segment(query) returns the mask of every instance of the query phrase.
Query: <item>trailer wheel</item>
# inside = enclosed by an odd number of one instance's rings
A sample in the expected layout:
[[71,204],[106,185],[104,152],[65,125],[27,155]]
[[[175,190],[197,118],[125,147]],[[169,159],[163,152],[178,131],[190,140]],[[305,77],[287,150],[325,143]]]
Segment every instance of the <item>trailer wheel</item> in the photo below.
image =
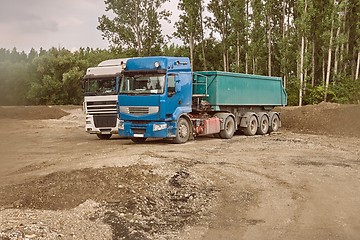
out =
[[263,135],[264,135],[268,132],[269,128],[269,120],[267,115],[265,114],[263,114],[260,119],[258,128],[256,134]]
[[279,114],[274,114],[271,119],[270,125],[269,128],[269,132],[274,132],[278,131],[278,130],[280,126],[280,119],[278,115]]
[[177,126],[176,136],[174,140],[174,143],[181,144],[187,142],[189,138],[190,134],[190,126],[188,121],[184,118],[180,118],[178,121]]
[[102,140],[107,140],[111,138],[112,134],[101,134],[97,133],[97,137]]
[[147,138],[131,138],[131,139],[133,142],[138,144],[143,143],[145,142]]
[[220,135],[221,138],[226,139],[231,139],[233,137],[235,130],[235,124],[234,120],[231,116],[227,116],[224,123],[224,129],[220,131],[219,135]]
[[256,133],[258,129],[258,123],[257,119],[255,115],[251,115],[249,119],[249,121],[248,126],[243,129],[244,134],[248,136],[254,136]]

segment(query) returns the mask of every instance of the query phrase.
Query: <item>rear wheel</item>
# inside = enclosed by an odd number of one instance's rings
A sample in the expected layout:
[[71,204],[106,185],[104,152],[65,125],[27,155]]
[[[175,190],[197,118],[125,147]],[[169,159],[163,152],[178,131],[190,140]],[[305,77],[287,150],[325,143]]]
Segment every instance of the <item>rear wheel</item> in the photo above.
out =
[[233,137],[235,130],[235,123],[234,119],[230,116],[228,116],[225,120],[224,125],[224,129],[220,131],[219,135],[220,135],[221,138],[226,139],[231,139]]
[[145,142],[147,138],[131,138],[131,140],[135,143],[144,143]]
[[279,114],[274,114],[271,119],[270,125],[269,128],[269,132],[274,132],[278,131],[278,130],[280,126],[280,119],[278,115]]
[[262,115],[260,119],[258,128],[256,134],[263,135],[264,135],[268,132],[269,128],[269,120],[267,115],[265,114],[263,115]]
[[97,137],[102,140],[107,140],[111,138],[112,134],[101,134],[97,133]]
[[188,121],[184,118],[180,118],[178,121],[177,126],[176,136],[174,140],[174,144],[175,143],[179,144],[184,143],[188,141],[190,136],[190,125]]
[[244,134],[248,136],[252,136],[255,135],[258,129],[258,123],[257,119],[255,115],[251,115],[249,119],[249,122],[247,127],[243,128],[243,130]]

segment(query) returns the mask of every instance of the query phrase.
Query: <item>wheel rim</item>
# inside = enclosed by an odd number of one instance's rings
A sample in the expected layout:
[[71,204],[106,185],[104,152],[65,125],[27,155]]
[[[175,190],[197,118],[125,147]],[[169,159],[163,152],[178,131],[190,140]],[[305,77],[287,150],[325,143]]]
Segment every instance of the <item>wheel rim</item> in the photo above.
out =
[[264,131],[264,134],[267,130],[268,126],[268,122],[265,116],[261,122],[261,127],[263,133]]
[[227,133],[229,133],[229,134],[233,131],[234,127],[234,125],[233,121],[228,121],[225,128]]
[[271,127],[272,125],[272,130],[275,131],[277,131],[279,127],[279,120],[277,116],[274,116],[272,120]]
[[179,127],[179,137],[183,139],[186,139],[189,133],[188,126],[187,128],[186,124],[182,123]]
[[250,123],[250,129],[252,133],[256,132],[257,128],[257,126],[256,119],[252,119],[252,121]]

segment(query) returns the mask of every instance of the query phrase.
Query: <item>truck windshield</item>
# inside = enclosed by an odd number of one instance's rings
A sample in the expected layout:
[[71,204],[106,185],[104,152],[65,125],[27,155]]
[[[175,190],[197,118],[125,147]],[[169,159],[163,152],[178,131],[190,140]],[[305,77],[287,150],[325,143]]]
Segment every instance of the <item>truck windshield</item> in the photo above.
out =
[[119,91],[120,94],[161,94],[164,92],[165,80],[165,74],[152,73],[150,74],[138,74],[124,75],[121,84]]
[[116,94],[116,80],[115,76],[110,78],[92,78],[86,79],[84,80],[85,86],[85,95],[93,95],[91,96],[100,95],[112,95]]

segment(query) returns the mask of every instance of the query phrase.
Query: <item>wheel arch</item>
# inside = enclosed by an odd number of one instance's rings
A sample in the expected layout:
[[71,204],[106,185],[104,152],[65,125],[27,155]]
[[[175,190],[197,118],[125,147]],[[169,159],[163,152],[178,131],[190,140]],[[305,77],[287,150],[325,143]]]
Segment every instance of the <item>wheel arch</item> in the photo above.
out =
[[226,112],[218,112],[213,115],[213,116],[218,117],[220,119],[222,119],[222,121],[220,121],[220,130],[222,130],[226,127],[224,127],[225,119],[230,116],[231,117],[232,117],[235,123],[235,130],[239,129],[238,128],[238,121],[237,123],[236,118],[234,114]]
[[240,121],[240,127],[247,127],[249,125],[249,121],[250,117],[254,115],[258,122],[259,122],[259,115],[254,112],[246,112],[245,114],[241,116]]
[[191,124],[191,120],[190,116],[186,113],[183,113],[179,115],[177,119],[177,121],[181,118],[182,118],[186,119],[189,123],[190,124]]
[[269,118],[270,121],[270,116],[268,112],[259,112],[258,114],[257,112],[258,118],[259,119],[261,119],[262,116],[265,115]]
[[192,139],[193,135],[193,124],[190,116],[186,113],[183,113],[179,115],[176,121],[178,122],[180,120],[178,119],[185,118],[183,119],[187,120],[188,123],[190,128],[190,136]]
[[279,119],[279,129],[281,126],[281,122],[280,113],[278,112],[270,112],[268,113],[269,117],[269,125],[270,125],[274,115],[278,115],[277,116]]

